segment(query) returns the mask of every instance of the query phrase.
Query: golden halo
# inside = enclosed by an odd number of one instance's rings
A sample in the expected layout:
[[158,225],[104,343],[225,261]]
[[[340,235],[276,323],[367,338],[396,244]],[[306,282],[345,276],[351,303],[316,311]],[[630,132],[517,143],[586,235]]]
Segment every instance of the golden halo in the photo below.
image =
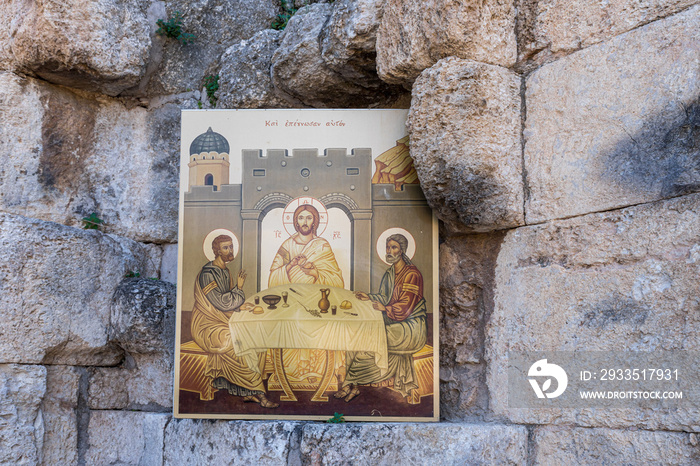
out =
[[379,237],[376,244],[376,251],[379,257],[385,264],[390,265],[386,260],[386,241],[388,237],[394,234],[402,234],[408,241],[407,251],[405,251],[406,256],[411,260],[415,254],[416,248],[416,243],[414,237],[405,229],[397,227],[386,229]]
[[212,261],[216,258],[212,248],[212,243],[215,238],[220,235],[227,235],[231,237],[233,245],[234,258],[238,255],[239,249],[239,241],[236,235],[232,231],[225,229],[222,228],[211,231],[205,238],[203,244],[203,251],[208,260]]
[[296,233],[294,226],[294,211],[301,205],[308,204],[316,208],[319,213],[319,224],[317,230],[317,235],[321,236],[327,227],[328,221],[328,215],[327,210],[323,203],[312,197],[304,196],[291,200],[285,208],[283,214],[283,225],[286,232],[291,236]]

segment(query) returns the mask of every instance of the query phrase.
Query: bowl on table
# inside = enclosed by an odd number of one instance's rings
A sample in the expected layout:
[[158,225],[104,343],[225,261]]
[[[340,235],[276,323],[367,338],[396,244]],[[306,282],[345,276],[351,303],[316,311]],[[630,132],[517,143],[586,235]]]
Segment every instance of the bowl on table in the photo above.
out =
[[266,295],[262,297],[263,302],[264,302],[268,305],[268,309],[272,310],[276,309],[276,305],[281,299],[282,298],[278,295]]

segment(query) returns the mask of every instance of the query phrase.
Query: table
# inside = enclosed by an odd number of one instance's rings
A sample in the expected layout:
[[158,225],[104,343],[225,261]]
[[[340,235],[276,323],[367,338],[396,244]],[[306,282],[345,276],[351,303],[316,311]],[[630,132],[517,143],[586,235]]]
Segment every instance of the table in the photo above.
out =
[[[284,372],[281,349],[319,349],[326,350],[327,357],[325,369],[320,385],[312,397],[312,401],[328,401],[327,397],[323,395],[331,381],[335,355],[332,351],[366,351],[374,353],[376,363],[382,373],[388,371],[388,361],[386,333],[382,312],[373,309],[371,301],[359,301],[350,290],[315,284],[291,284],[270,288],[248,298],[245,302],[253,304],[256,296],[260,298],[259,306],[263,307],[264,313],[256,315],[249,311],[237,312],[228,320],[236,354],[248,361],[251,369],[258,370],[254,363],[257,353],[272,349],[274,369],[285,393],[280,399],[287,401],[297,401]],[[330,307],[326,314],[319,313],[319,301],[322,296],[320,289],[329,289],[328,301],[337,307],[336,315],[332,315]],[[282,296],[282,292],[288,292],[288,307],[283,307],[283,300],[276,304],[276,309],[271,309],[262,301],[262,297],[268,295]],[[345,299],[352,304],[352,309],[344,310],[339,306]]]

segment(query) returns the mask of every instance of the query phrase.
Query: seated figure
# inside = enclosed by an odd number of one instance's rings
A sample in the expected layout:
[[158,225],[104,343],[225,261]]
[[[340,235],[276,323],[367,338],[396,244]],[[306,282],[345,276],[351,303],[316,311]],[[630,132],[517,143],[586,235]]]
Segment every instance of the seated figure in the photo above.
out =
[[229,325],[229,319],[233,312],[238,310],[245,299],[242,289],[246,276],[242,269],[239,273],[235,284],[226,263],[234,260],[233,244],[230,236],[220,235],[213,240],[212,248],[216,258],[204,266],[196,279],[194,295],[195,303],[193,308],[191,329],[194,341],[208,354],[204,375],[209,378],[216,389],[225,389],[232,395],[244,397],[242,401],[259,403],[264,408],[275,408],[280,405],[267,399],[263,383],[262,374],[265,358],[265,352],[261,352],[258,356],[238,357],[234,351]]
[[391,266],[383,276],[378,293],[370,294],[356,291],[355,296],[361,300],[372,300],[373,308],[383,313],[384,322],[386,327],[388,352],[388,371],[383,374],[375,363],[373,354],[366,352],[346,352],[346,377],[342,388],[334,396],[349,402],[360,394],[359,386],[382,382],[393,378],[395,390],[405,397],[409,397],[412,390],[418,388],[416,374],[412,355],[422,349],[427,340],[427,308],[423,293],[423,278],[418,268],[414,266],[406,255],[408,240],[399,233],[388,237],[386,243],[386,260]]

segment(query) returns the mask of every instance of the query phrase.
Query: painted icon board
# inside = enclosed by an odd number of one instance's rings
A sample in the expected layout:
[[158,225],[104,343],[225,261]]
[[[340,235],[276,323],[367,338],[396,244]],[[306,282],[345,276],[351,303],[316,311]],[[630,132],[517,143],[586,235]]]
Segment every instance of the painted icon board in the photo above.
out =
[[439,419],[437,222],[423,195],[409,152],[409,144],[405,123],[407,110],[195,110],[182,112],[177,328],[176,333],[174,416],[186,418],[328,420],[339,412],[348,420],[379,421],[434,421]]

